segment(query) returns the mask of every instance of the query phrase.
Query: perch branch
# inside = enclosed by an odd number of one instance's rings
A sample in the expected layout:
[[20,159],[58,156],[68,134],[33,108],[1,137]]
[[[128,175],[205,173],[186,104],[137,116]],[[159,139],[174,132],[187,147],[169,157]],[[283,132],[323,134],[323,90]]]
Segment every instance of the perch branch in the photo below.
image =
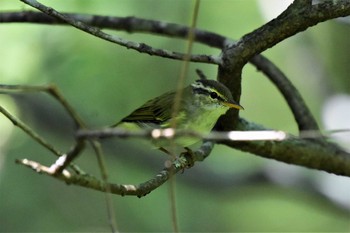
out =
[[[92,176],[88,175],[72,175],[69,171],[65,170],[58,174],[54,173],[51,169],[37,162],[28,160],[28,159],[19,160],[16,162],[32,169],[38,173],[47,175],[61,180],[67,183],[92,189],[104,192],[110,192],[110,193],[124,196],[125,195],[136,196],[141,197],[146,195],[160,186],[166,182],[170,178],[175,174],[187,168],[194,162],[185,156],[180,156],[177,160],[170,162],[166,163],[165,168],[154,177],[147,181],[138,185],[121,185],[104,182]],[[208,156],[213,148],[213,144],[209,142],[203,144],[201,148],[195,152],[195,158],[204,158]]]
[[[50,95],[60,103],[66,111],[71,117],[77,126],[80,125],[84,125],[81,119],[73,109],[64,98],[62,94],[58,90],[54,85],[46,86],[38,86],[16,85],[0,85],[0,94],[6,93],[23,92],[42,92],[46,93]],[[0,112],[14,124],[18,127],[42,146],[47,149],[60,158],[65,157],[67,155],[57,149],[55,147],[40,136],[32,129],[28,126],[13,116],[4,108],[0,106]],[[68,164],[66,162],[64,168],[69,164],[75,172],[79,174],[84,174],[84,172],[77,166],[72,163]],[[73,148],[69,154],[74,154],[71,152],[77,152],[77,146],[81,151],[81,144],[73,145]]]
[[[37,134],[25,124],[18,120],[3,108],[0,108],[0,112],[4,115],[15,125],[16,125],[36,141],[43,146],[60,158],[50,167],[57,173],[59,173],[64,170],[67,166],[72,165],[72,168],[79,174],[85,174],[82,170],[72,163],[75,157],[79,155],[86,145],[82,140],[77,140],[68,153],[63,153],[54,148],[53,146]],[[32,93],[39,92],[43,92],[48,94],[60,103],[64,109],[72,119],[78,129],[85,129],[86,127],[84,123],[80,117],[75,111],[73,107],[69,104],[63,96],[54,85],[44,86],[38,86],[16,85],[0,85],[0,93],[28,92]],[[94,149],[96,153],[99,160],[102,155],[96,152],[99,151],[97,142],[92,141],[94,140],[89,140],[90,144]],[[101,168],[102,174],[105,168]]]

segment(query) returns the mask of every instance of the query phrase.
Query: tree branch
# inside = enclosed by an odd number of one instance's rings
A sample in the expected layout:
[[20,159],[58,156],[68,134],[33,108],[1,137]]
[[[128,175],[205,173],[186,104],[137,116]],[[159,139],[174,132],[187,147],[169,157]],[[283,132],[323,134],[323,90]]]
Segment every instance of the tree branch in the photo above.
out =
[[[47,175],[63,181],[68,184],[71,184],[88,188],[100,191],[124,196],[125,195],[141,197],[147,195],[152,191],[159,187],[172,177],[175,174],[193,165],[193,160],[183,154],[177,159],[173,161],[168,161],[164,169],[151,179],[138,185],[134,185],[128,184],[122,185],[105,182],[98,179],[90,175],[78,175],[71,174],[68,170],[64,170],[60,173],[56,173],[51,169],[37,162],[26,159],[20,160],[16,162],[30,168],[39,173]],[[203,144],[200,149],[195,152],[195,158],[204,158],[208,156],[213,148],[213,144],[209,142]]]
[[300,132],[304,130],[319,130],[318,124],[312,115],[301,96],[299,92],[284,74],[280,69],[267,59],[261,55],[259,56],[255,56],[249,61],[255,65],[257,69],[262,71],[271,81],[278,89],[281,93],[288,104],[291,110],[298,125],[299,131]]
[[[243,142],[225,141],[221,143],[230,147],[255,154],[265,158],[273,159],[286,163],[298,165],[309,168],[320,170],[339,175],[350,176],[350,153],[345,152],[336,145],[332,143],[324,141],[323,139],[303,139],[295,137],[289,137],[285,140],[277,141],[247,141]],[[240,118],[237,126],[238,130],[254,131],[255,130],[267,130],[263,127]]]
[[[350,1],[339,1],[335,3],[329,1],[314,5],[305,6],[305,1],[298,1],[291,5],[281,14],[275,19],[271,21],[250,33],[242,37],[239,41],[235,42],[227,40],[222,51],[222,64],[219,65],[218,75],[217,79],[224,84],[230,89],[235,100],[239,102],[241,93],[241,78],[242,70],[246,63],[256,55],[275,45],[283,40],[323,21],[338,17],[346,16],[350,14]],[[234,130],[237,122],[239,112],[235,110],[229,110],[226,115],[221,117],[216,129],[227,131]],[[299,128],[304,126],[299,125]]]
[[271,47],[282,41],[319,23],[327,20],[350,15],[350,1],[344,0],[337,1],[326,1],[315,5],[307,4],[298,4],[303,1],[296,1],[297,4],[292,4],[281,14],[276,18],[252,32],[245,35],[237,42],[230,45],[227,49],[232,62],[244,64],[250,60],[254,55],[259,54]]
[[[135,17],[127,17],[105,16],[85,14],[67,13],[61,13],[64,15],[75,20],[91,26],[101,28],[99,29],[123,30],[129,33],[146,33],[164,36],[186,39],[190,29],[186,26],[173,23],[163,22],[157,20],[143,19]],[[58,25],[67,25],[67,22],[40,12],[28,11],[21,12],[0,12],[0,23],[32,23]],[[219,48],[223,48],[226,38],[218,34],[203,30],[196,29],[194,30],[195,36],[194,41],[214,47]]]
[[[241,92],[240,86],[242,69],[248,60],[252,59],[253,64],[262,70],[275,84],[287,100],[299,125],[299,129],[317,129],[317,125],[295,88],[276,67],[267,64],[263,57],[256,55],[273,46],[283,40],[320,22],[337,17],[350,15],[350,2],[346,1],[329,1],[313,5],[307,0],[296,0],[289,8],[278,17],[254,31],[246,35],[237,42],[231,40],[216,34],[199,30],[195,31],[195,40],[205,44],[223,49],[221,58],[200,58],[191,57],[191,61],[210,60],[215,64],[219,64],[218,80],[222,82],[232,90],[236,100],[239,100]],[[122,29],[131,32],[146,32],[175,37],[186,38],[189,28],[173,24],[166,24],[155,21],[139,19],[131,17],[124,18],[92,16],[73,14],[61,14],[36,2],[32,0],[22,0],[42,7],[43,11],[50,15],[57,17],[57,19],[51,18],[39,13],[30,12],[1,14],[0,22],[8,22],[10,17],[14,21],[22,19],[29,21],[38,21],[42,23],[52,23],[59,24],[68,23],[93,35],[97,34],[103,38],[135,50],[160,56],[163,51],[151,48],[146,45],[128,41],[104,33],[95,27],[105,28]],[[341,150],[333,144],[320,140],[310,140],[293,137],[283,141],[252,142],[254,141],[240,142],[223,141],[222,143],[235,148],[259,155],[266,158],[270,158],[289,163],[297,164],[306,167],[323,170],[336,174],[350,176],[350,169],[349,154]],[[264,128],[240,119],[237,123],[238,130],[265,130]],[[222,121],[222,127],[232,129],[232,124],[239,114],[231,111],[226,121]],[[184,55],[166,51],[166,57],[182,60]],[[94,27],[90,27],[84,24],[95,25]]]
[[[94,36],[113,43],[126,47],[128,49],[133,49],[137,51],[142,53],[146,53],[150,55],[154,55],[178,60],[183,60],[186,58],[186,54],[170,51],[169,50],[152,48],[151,46],[144,43],[139,43],[123,39],[114,35],[111,35],[100,30],[99,28],[90,26],[80,21],[75,20],[67,15],[62,14],[54,9],[46,6],[34,0],[20,0],[23,2],[37,9],[50,16],[54,17],[67,23],[78,29],[79,29]],[[220,64],[220,58],[215,56],[207,55],[194,55],[196,54],[190,56],[189,60],[193,62],[209,63],[214,64]]]
[[301,6],[299,7],[308,6],[312,4],[312,0],[294,0],[293,4],[296,5]]
[[11,121],[11,123],[19,128],[32,138],[35,141],[42,146],[47,149],[55,155],[57,156],[61,156],[63,154],[60,151],[36,133],[28,126],[22,122],[18,119],[11,115],[6,109],[1,106],[0,107],[0,113],[2,113],[5,117]]

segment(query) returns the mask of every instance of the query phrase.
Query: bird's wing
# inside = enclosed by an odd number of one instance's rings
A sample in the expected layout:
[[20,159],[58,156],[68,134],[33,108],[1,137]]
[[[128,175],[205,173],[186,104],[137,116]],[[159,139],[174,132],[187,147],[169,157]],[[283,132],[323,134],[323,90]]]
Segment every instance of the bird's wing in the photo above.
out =
[[121,120],[121,122],[129,122],[148,123],[163,124],[168,121],[171,117],[172,112],[171,114],[175,93],[174,92],[170,92],[162,95],[147,102],[139,108],[134,111],[129,115]]

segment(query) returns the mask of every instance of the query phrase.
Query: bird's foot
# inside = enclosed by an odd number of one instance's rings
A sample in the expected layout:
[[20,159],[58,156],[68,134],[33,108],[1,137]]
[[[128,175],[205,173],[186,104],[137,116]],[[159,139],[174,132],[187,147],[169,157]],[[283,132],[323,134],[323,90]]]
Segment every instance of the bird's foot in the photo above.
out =
[[181,157],[185,159],[185,164],[184,168],[189,168],[193,167],[193,166],[195,162],[194,156],[194,152],[189,148],[188,147],[184,147],[184,148],[186,151],[181,153],[180,155],[180,159]]

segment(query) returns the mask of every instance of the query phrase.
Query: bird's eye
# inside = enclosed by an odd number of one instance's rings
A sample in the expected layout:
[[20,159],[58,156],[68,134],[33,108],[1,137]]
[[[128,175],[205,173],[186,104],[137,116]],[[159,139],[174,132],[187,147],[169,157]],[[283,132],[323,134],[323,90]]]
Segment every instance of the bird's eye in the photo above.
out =
[[218,96],[216,92],[212,92],[211,91],[210,96],[212,99],[216,99]]

